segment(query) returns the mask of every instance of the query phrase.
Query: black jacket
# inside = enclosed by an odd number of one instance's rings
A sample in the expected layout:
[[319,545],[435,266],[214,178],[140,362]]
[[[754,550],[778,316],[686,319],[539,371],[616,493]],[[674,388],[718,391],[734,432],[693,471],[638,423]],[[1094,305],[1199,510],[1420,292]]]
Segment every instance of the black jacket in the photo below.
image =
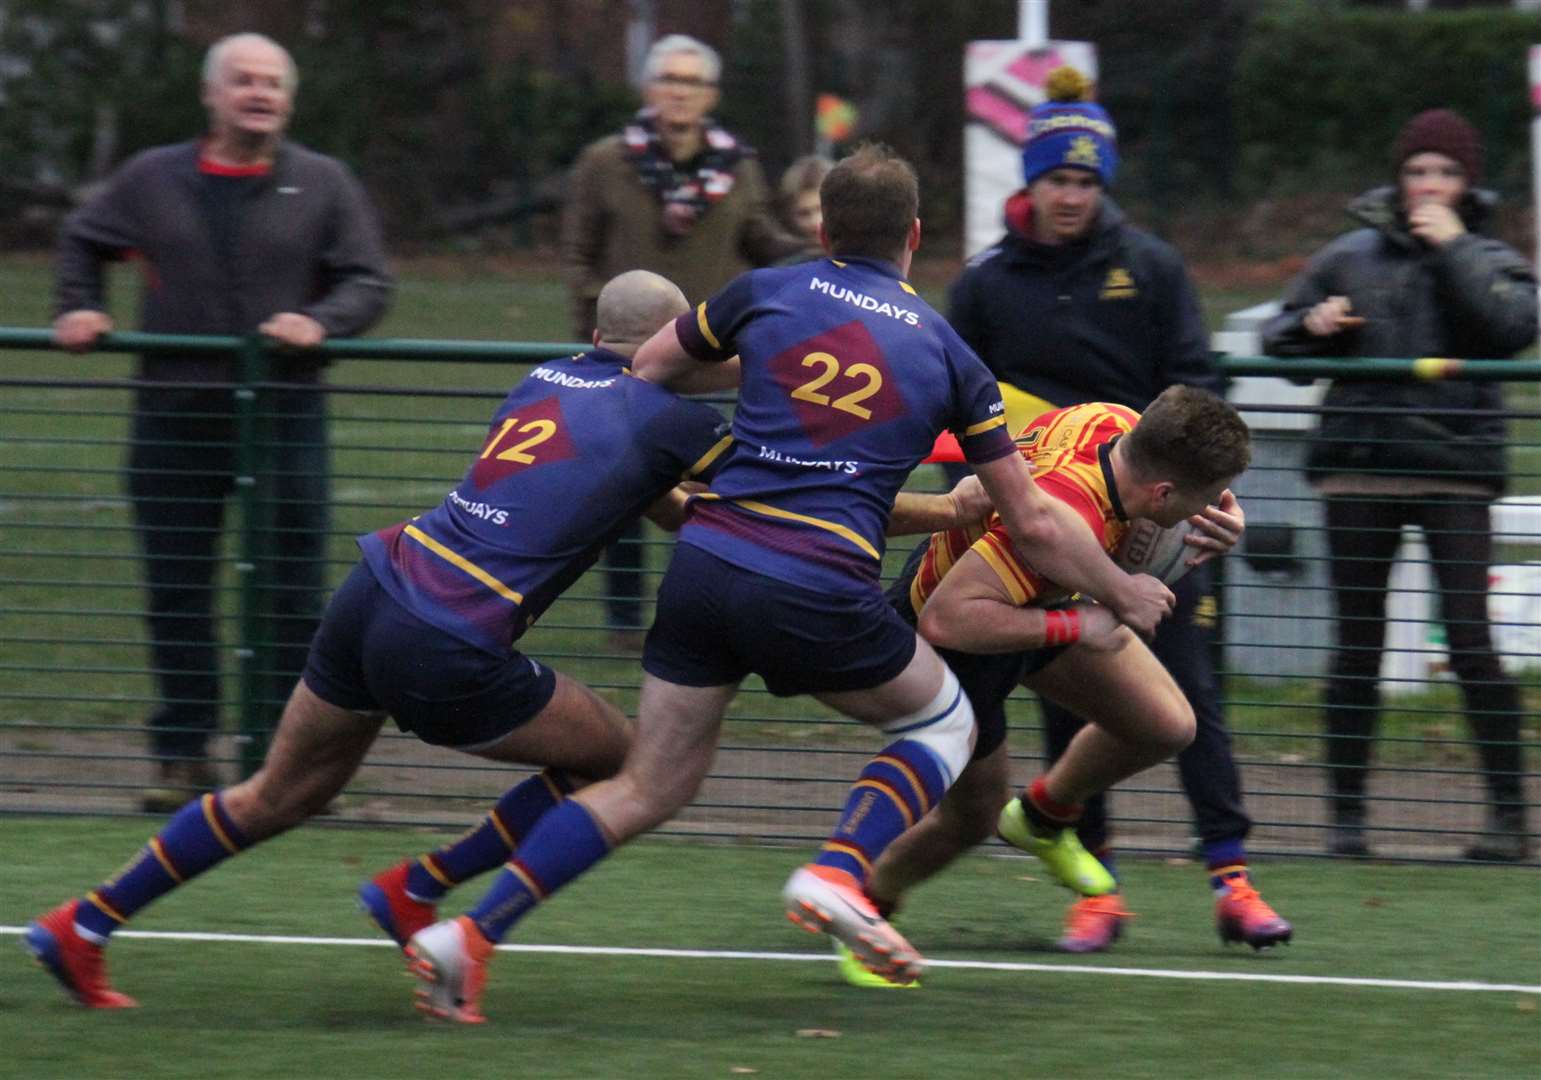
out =
[[[1395,187],[1367,191],[1348,206],[1349,215],[1366,226],[1341,236],[1319,251],[1286,292],[1282,311],[1261,329],[1264,352],[1277,356],[1506,359],[1527,346],[1537,334],[1537,278],[1524,259],[1506,244],[1480,235],[1495,199],[1489,192],[1470,192],[1458,210],[1469,231],[1441,248],[1430,248],[1408,232]],[[1501,384],[1452,381],[1429,382],[1338,382],[1330,386],[1323,405],[1350,412],[1324,414],[1307,459],[1311,474],[1345,473],[1441,475],[1501,492],[1505,484]],[[1310,308],[1332,295],[1345,295],[1366,325],[1328,338],[1312,336],[1302,325]],[[1393,414],[1352,413],[1365,408],[1397,410]]]
[[[357,180],[340,162],[290,142],[282,143],[270,172],[252,185],[236,215],[227,248],[217,236],[209,193],[199,169],[199,141],[153,148],[136,155],[113,174],[103,191],[67,218],[57,246],[55,312],[105,308],[102,262],[135,253],[145,267],[140,328],[153,333],[248,335],[275,312],[298,312],[318,320],[332,337],[362,333],[385,313],[393,285],[376,216]],[[211,357],[164,355],[143,357],[141,374],[157,380],[228,379],[230,361]],[[281,378],[315,378],[317,360],[292,357],[281,361],[275,373]]]
[[1187,384],[1218,391],[1220,380],[1208,344],[1199,302],[1179,255],[1168,244],[1126,223],[1123,213],[1106,198],[1086,240],[1065,246],[1044,246],[1026,237],[1030,206],[1024,191],[1007,200],[1007,235],[971,260],[950,291],[948,320],[998,378],[1058,406],[1105,400],[1141,410],[1168,385]]

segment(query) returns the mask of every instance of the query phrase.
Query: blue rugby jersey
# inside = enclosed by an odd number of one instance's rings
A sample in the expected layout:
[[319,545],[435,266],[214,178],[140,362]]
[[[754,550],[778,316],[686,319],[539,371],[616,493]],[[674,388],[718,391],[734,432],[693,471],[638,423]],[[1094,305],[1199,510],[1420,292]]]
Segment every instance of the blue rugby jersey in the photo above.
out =
[[675,322],[682,347],[701,361],[741,356],[742,378],[733,425],[734,449],[706,496],[696,498],[681,538],[745,569],[808,588],[850,594],[877,586],[886,526],[896,493],[945,427],[956,434],[969,462],[982,463],[1014,452],[998,386],[980,360],[886,260],[828,258],[793,266],[750,271]]
[[476,646],[504,656],[534,620],[591,565],[619,532],[682,478],[709,478],[731,442],[727,422],[718,411],[631,376],[621,355],[599,350],[541,364],[514,388],[494,414],[486,442],[457,488],[437,507],[413,519],[358,539],[368,566],[392,597],[420,618]]

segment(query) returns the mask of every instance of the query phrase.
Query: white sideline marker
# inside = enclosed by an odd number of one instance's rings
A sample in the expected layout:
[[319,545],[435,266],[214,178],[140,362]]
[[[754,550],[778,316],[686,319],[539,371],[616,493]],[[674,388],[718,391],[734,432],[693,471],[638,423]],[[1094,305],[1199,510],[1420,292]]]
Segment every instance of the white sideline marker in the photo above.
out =
[[[1541,985],[1499,984],[1474,981],[1435,981],[1120,967],[1086,965],[927,959],[927,968],[1107,975],[1194,980],[1302,984],[1464,992],[1497,992],[1541,995]],[[498,952],[518,953],[689,959],[835,963],[830,953],[802,953],[516,944],[497,945]],[[290,945],[396,948],[393,942],[379,938],[349,938],[197,932],[168,932],[120,930],[113,937],[155,940]],[[20,936],[26,929],[20,926],[0,926],[0,935]]]

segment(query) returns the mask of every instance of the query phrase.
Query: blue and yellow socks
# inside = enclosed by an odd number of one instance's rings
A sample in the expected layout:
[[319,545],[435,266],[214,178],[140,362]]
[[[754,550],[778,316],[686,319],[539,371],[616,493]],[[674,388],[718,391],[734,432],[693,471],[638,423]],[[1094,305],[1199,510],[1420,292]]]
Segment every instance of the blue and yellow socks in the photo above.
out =
[[559,770],[546,769],[507,791],[482,822],[451,844],[420,856],[408,869],[406,884],[409,896],[424,902],[436,902],[452,887],[499,866],[516,850],[538,820],[572,793],[575,784]]
[[495,943],[538,904],[609,854],[611,844],[597,822],[581,802],[569,799],[542,815],[479,904],[466,913],[486,938]]
[[941,798],[949,784],[932,750],[912,739],[901,739],[888,746],[865,766],[850,790],[838,824],[814,863],[847,872],[864,885],[878,856],[895,838],[925,815]]
[[76,931],[97,944],[103,944],[111,933],[147,904],[250,845],[226,813],[219,793],[205,794],[185,805],[122,871],[86,895],[76,910]]
[[1229,839],[1202,844],[1212,889],[1219,898],[1229,894],[1231,882],[1239,879],[1245,882],[1251,882],[1245,849],[1241,839]]

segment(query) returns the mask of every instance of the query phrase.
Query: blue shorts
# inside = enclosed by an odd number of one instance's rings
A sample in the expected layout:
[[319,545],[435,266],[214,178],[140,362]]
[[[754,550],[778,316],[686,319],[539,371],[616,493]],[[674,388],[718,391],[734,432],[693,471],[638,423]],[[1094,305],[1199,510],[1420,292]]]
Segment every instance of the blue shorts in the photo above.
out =
[[[978,733],[972,760],[983,759],[1005,742],[1007,722],[1005,704],[1007,698],[1023,679],[1047,666],[1069,646],[1047,646],[1015,653],[993,654],[974,654],[938,647],[936,651],[957,677],[974,710]],[[929,543],[928,537],[911,553],[899,577],[888,589],[886,597],[896,612],[911,626],[917,619],[910,598],[911,584]]]
[[471,751],[493,744],[540,712],[554,696],[556,675],[552,670],[516,651],[497,657],[415,617],[384,590],[365,563],[359,562],[332,597],[311,646],[303,678],[309,689],[331,704],[358,712],[388,712],[401,730],[433,744]]
[[916,636],[876,589],[868,597],[835,596],[805,589],[739,568],[693,545],[680,542],[658,591],[656,617],[644,646],[643,663],[646,672],[680,686],[715,686],[736,684],[751,672],[761,676],[771,693],[780,696],[861,690],[881,685],[900,674],[914,656]]

